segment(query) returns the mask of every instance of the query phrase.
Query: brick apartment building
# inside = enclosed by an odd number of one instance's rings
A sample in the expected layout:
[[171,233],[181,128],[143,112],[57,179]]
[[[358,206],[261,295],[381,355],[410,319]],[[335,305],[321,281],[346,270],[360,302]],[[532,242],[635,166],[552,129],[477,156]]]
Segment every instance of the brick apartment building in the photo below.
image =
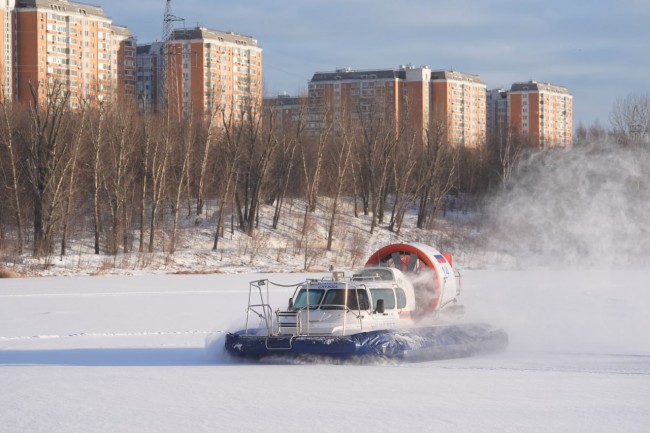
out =
[[285,93],[279,95],[276,97],[263,98],[263,104],[265,108],[274,112],[275,120],[277,124],[281,127],[283,131],[289,131],[300,121],[305,121],[307,117],[308,98],[300,96],[290,96]]
[[396,130],[400,129],[424,141],[434,129],[443,131],[447,140],[452,144],[474,147],[480,146],[484,142],[486,133],[486,86],[478,76],[452,71],[433,71],[426,66],[416,67],[405,65],[395,69],[383,69],[358,71],[347,68],[329,72],[319,72],[314,74],[308,86],[309,108],[309,129],[319,129],[324,121],[334,119],[338,116],[347,115],[353,120],[371,120],[387,122]]
[[135,61],[133,57],[135,44],[133,38],[126,28],[114,26],[101,7],[64,0],[16,0],[13,5],[4,4],[3,18],[11,17],[11,26],[4,25],[4,41],[10,38],[13,54],[10,67],[7,62],[9,57],[4,55],[2,68],[5,72],[5,82],[9,82],[6,71],[11,70],[9,77],[14,100],[25,102],[31,101],[32,87],[36,90],[39,101],[45,101],[48,89],[56,83],[63,84],[71,93],[71,106],[77,106],[82,99],[99,100],[112,96],[121,88],[124,93],[132,92],[134,88]]
[[137,52],[136,41],[128,28],[113,24],[113,35],[115,44],[117,48],[117,73],[116,77],[117,81],[117,91],[119,96],[125,100],[134,101],[137,93],[136,60]]
[[488,137],[492,137],[504,133],[508,126],[508,91],[501,88],[489,90],[488,92],[487,99],[487,125]]
[[13,90],[12,84],[13,66],[13,34],[11,26],[12,24],[12,12],[14,5],[14,0],[0,0],[0,26],[3,30],[3,37],[0,46],[0,95],[10,99],[12,98]]
[[[220,113],[223,109],[228,117],[231,113],[235,119],[241,117],[242,113],[250,108],[256,110],[262,107],[262,50],[252,37],[230,32],[224,32],[198,27],[174,30],[165,50],[162,43],[147,44],[138,46],[137,73],[137,96],[139,108],[144,112],[162,108],[168,103],[170,108],[188,115],[192,114]],[[163,51],[167,52],[167,61],[163,62]],[[166,85],[162,85],[162,80],[166,81]]]
[[[0,46],[0,81],[5,94],[18,101],[28,102],[32,99],[31,88],[36,89],[40,102],[45,101],[48,89],[58,82],[71,92],[71,106],[77,106],[82,99],[95,100],[118,97],[136,104],[141,111],[153,111],[168,104],[182,114],[223,111],[237,119],[250,107],[260,107],[262,100],[262,50],[255,39],[235,33],[216,31],[198,27],[174,30],[167,46],[160,42],[139,46],[130,31],[125,27],[114,25],[101,7],[67,0],[0,0],[0,24],[3,28],[3,42]],[[163,62],[163,51],[168,54]]]
[[442,125],[446,131],[450,143],[467,147],[479,147],[485,143],[487,126],[486,119],[486,86],[482,81],[479,76],[455,71],[437,71],[432,73],[431,80],[431,93],[430,98],[432,106],[432,118],[436,125]]
[[509,125],[532,139],[534,143],[541,147],[564,147],[571,146],[573,141],[573,97],[565,87],[534,81],[514,83],[508,93],[508,121]]

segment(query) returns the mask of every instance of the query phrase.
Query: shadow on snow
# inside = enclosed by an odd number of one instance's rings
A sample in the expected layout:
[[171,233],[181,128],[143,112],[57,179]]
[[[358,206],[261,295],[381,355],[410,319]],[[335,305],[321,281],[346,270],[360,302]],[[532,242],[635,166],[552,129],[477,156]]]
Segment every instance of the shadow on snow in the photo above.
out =
[[203,366],[232,364],[232,362],[225,359],[215,359],[205,349],[201,348],[91,348],[40,350],[8,350],[0,351],[0,366],[18,366],[41,365],[66,366],[111,367],[131,367],[144,366],[148,367],[181,366]]

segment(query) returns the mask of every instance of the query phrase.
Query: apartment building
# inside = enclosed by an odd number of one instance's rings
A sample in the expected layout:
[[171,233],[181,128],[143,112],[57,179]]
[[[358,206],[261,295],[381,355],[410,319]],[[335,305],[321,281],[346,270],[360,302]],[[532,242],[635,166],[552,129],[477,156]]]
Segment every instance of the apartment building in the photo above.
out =
[[452,144],[473,147],[479,146],[485,141],[486,127],[486,86],[478,76],[454,71],[433,71],[426,66],[418,67],[403,65],[396,70],[390,69],[355,71],[348,68],[329,72],[315,73],[309,84],[309,100],[312,128],[318,128],[325,119],[324,110],[337,116],[345,106],[352,119],[377,119],[392,122],[393,127],[425,141],[435,127],[444,132],[444,137]]
[[531,138],[533,142],[541,147],[571,146],[573,139],[573,97],[565,87],[534,81],[514,83],[508,93],[508,121],[510,125]]
[[276,124],[281,126],[282,130],[288,132],[300,122],[306,122],[308,105],[308,97],[292,96],[284,93],[274,97],[268,97],[263,99],[263,105],[265,109],[273,113]]
[[11,99],[13,94],[13,39],[12,24],[12,12],[15,4],[15,0],[0,0],[0,26],[3,31],[2,43],[0,43],[0,97]]
[[[71,92],[71,105],[76,106],[83,100],[96,101],[115,96],[121,77],[131,77],[135,68],[134,63],[126,67],[118,62],[134,62],[131,46],[135,44],[128,30],[122,27],[114,27],[110,18],[106,16],[101,7],[64,0],[16,0],[13,15],[12,33],[15,38],[14,78],[15,100],[29,102],[32,97],[32,89],[36,91],[39,101],[45,101],[48,90],[60,84]],[[123,91],[127,92],[134,82],[124,83]]]
[[374,121],[387,120],[395,123],[399,117],[400,86],[404,78],[404,72],[390,69],[372,70],[352,70],[350,67],[329,72],[318,72],[314,74],[308,86],[309,111],[308,122],[308,129],[313,130],[321,129],[326,122],[337,121],[342,118],[348,118],[354,121],[362,119],[366,121]]
[[[167,105],[172,109],[187,116],[191,113],[195,115],[224,112],[236,119],[241,118],[250,109],[257,110],[261,109],[262,99],[262,50],[254,38],[231,32],[224,32],[197,27],[196,28],[174,29],[166,47],[161,43],[143,45],[138,47],[137,71],[138,77],[138,104],[141,109],[160,109]],[[165,52],[167,59],[163,58]]]
[[334,121],[335,125],[339,124],[339,119],[348,119],[355,123],[376,126],[382,124],[409,136],[424,140],[429,122],[429,95],[430,70],[427,66],[417,67],[409,65],[403,65],[396,69],[354,70],[350,68],[338,69],[331,72],[318,72],[313,75],[308,87],[308,103],[309,107],[308,128],[313,131],[320,129],[326,121]]
[[128,101],[134,104],[137,91],[136,82],[136,58],[137,54],[136,45],[136,41],[128,28],[114,24],[112,27],[113,31],[115,62],[116,70],[114,87],[116,86],[118,97],[124,101]]
[[444,70],[431,72],[431,115],[432,127],[442,127],[446,133],[448,141],[452,144],[469,147],[478,147],[484,144],[486,139],[487,117],[486,105],[487,93],[486,85],[482,81],[479,76],[451,70]]
[[489,90],[487,97],[487,128],[488,136],[494,136],[505,131],[508,126],[508,91],[500,88],[498,89]]
[[137,45],[136,50],[136,97],[137,108],[139,112],[151,113],[159,109],[158,102],[160,98],[158,97],[159,89],[162,85],[162,79],[159,75],[162,69],[161,60],[161,56],[163,45],[160,41],[156,43]]

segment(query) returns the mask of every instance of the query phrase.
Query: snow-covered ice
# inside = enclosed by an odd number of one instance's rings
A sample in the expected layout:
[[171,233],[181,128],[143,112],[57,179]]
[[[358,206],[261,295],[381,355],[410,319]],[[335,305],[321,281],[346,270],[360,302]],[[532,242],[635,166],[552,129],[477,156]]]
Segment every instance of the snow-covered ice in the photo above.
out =
[[[305,274],[174,275],[79,277],[0,280],[0,432],[281,432],[309,430],[319,432],[392,432],[398,430],[448,432],[647,432],[650,421],[650,292],[647,287],[650,271],[546,270],[522,271],[464,271],[461,299],[467,308],[468,319],[484,320],[505,328],[511,337],[507,351],[478,357],[408,364],[338,365],[324,363],[242,362],[205,350],[205,342],[243,325],[249,281],[266,277],[281,283],[299,282]],[[277,288],[271,292],[272,303],[283,307],[291,293],[287,289]]]

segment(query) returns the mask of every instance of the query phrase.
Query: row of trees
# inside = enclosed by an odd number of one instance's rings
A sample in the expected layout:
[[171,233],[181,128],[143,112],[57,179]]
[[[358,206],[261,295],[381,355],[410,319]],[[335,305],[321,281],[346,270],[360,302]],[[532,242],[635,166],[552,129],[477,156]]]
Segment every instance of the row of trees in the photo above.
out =
[[[137,114],[132,106],[109,102],[81,101],[76,109],[71,109],[71,95],[62,85],[49,85],[47,102],[39,103],[35,88],[31,105],[20,105],[0,98],[0,248],[19,256],[29,251],[36,256],[48,256],[56,251],[65,256],[70,236],[92,239],[95,253],[117,254],[135,249],[141,252],[175,251],[179,221],[183,216],[204,216],[206,201],[216,202],[213,248],[217,250],[227,217],[232,216],[240,230],[251,236],[259,223],[259,210],[262,202],[275,206],[272,227],[277,228],[283,215],[283,205],[288,197],[305,199],[303,237],[309,229],[308,215],[315,210],[319,197],[329,196],[327,249],[331,247],[341,197],[354,197],[355,214],[371,215],[370,233],[383,223],[391,232],[400,233],[408,207],[417,206],[417,228],[430,229],[450,193],[461,192],[479,197],[494,186],[507,184],[517,160],[530,148],[526,139],[509,130],[477,150],[449,145],[443,125],[434,125],[424,139],[387,116],[361,114],[352,108],[348,113],[323,113],[319,128],[307,128],[310,112],[307,107],[297,113],[290,123],[280,121],[278,109],[251,104],[240,110],[217,109],[208,116],[178,116],[173,113]],[[157,241],[156,232],[166,231],[166,242]]]

